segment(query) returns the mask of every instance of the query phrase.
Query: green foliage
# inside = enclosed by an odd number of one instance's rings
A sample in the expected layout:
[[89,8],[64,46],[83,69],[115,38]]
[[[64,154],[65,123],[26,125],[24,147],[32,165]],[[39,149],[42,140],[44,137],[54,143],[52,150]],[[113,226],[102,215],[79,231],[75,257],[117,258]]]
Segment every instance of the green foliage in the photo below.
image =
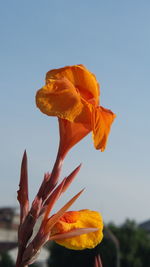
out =
[[97,248],[97,254],[98,252],[101,256],[101,259],[104,267],[117,267],[116,262],[117,261],[116,256],[116,249],[114,243],[113,244],[112,240],[108,239],[109,238],[104,237],[102,243],[99,244]]
[[14,265],[12,260],[10,256],[6,253],[1,253],[0,256],[0,267],[5,267],[3,266],[8,267],[13,267],[16,265]]
[[93,262],[94,256],[94,254],[89,250],[78,251],[67,249],[54,243],[52,244],[50,251],[51,251],[51,255],[49,260],[48,262],[50,267],[68,267],[74,267],[78,266],[78,267],[82,266],[91,267]]
[[150,266],[150,238],[149,234],[144,231],[143,229],[139,228],[135,222],[133,221],[128,220],[120,227],[116,227],[115,225],[111,224],[110,223],[109,227],[114,234],[118,239],[120,244],[120,251],[121,267],[148,267],[148,262]]

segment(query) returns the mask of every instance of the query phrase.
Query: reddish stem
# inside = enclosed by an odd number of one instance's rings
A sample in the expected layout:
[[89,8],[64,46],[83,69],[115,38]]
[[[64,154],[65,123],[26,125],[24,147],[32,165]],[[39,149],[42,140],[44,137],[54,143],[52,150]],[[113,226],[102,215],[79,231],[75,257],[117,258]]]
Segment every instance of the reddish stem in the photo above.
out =
[[43,202],[47,199],[49,195],[56,185],[58,181],[60,174],[64,158],[61,154],[60,147],[59,148],[56,160],[51,174],[51,178],[49,179],[45,185],[45,187],[42,198],[43,198]]
[[[25,248],[24,247],[20,245],[18,248],[18,252],[16,264],[16,267],[20,267],[21,265],[23,255]],[[26,266],[21,266],[24,267]]]

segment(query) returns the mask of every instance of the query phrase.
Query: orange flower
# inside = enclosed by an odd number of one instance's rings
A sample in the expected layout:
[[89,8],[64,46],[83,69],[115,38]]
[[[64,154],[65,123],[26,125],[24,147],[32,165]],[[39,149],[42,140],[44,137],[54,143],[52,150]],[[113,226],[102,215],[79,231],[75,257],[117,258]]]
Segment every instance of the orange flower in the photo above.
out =
[[[66,212],[54,226],[51,233],[51,238],[49,239],[54,239],[56,243],[57,243],[70,249],[78,250],[82,250],[86,248],[90,248],[89,249],[93,248],[98,245],[101,241],[103,237],[103,223],[101,215],[98,212],[89,210],[85,209],[87,210],[73,211]],[[67,233],[71,233],[77,229],[83,229],[86,228],[92,228],[97,228],[97,231],[95,231],[87,233],[79,234],[81,235],[67,237]]]
[[109,110],[99,106],[99,85],[94,75],[90,72],[82,65],[75,65],[49,71],[46,76],[46,85],[41,89],[37,93],[36,98],[36,102],[37,106],[41,111],[49,116],[56,116],[59,118],[60,134],[60,150],[62,155],[66,154],[68,150],[78,142],[90,132],[92,131],[95,148],[104,151],[109,133],[111,125],[115,117],[115,114]]
[[56,189],[52,194],[51,198],[47,207],[45,213],[39,232],[35,238],[36,241],[32,241],[35,243],[40,243],[40,239],[44,239],[44,242],[50,240],[55,240],[59,244],[68,248],[76,250],[81,250],[87,248],[93,248],[99,243],[100,243],[103,237],[103,223],[101,215],[98,212],[89,210],[71,211],[67,212],[67,211],[75,201],[76,201],[83,191],[82,190],[68,201],[60,210],[58,210],[56,214],[49,216],[54,205],[54,204],[60,195],[66,188],[66,181],[64,180]]

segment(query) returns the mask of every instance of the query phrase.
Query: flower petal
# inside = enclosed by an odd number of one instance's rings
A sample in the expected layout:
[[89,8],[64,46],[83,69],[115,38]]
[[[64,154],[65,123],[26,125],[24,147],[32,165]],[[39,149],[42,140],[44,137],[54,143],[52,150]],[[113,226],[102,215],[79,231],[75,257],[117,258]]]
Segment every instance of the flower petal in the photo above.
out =
[[91,130],[85,127],[84,124],[80,123],[71,122],[67,120],[59,119],[60,137],[60,155],[61,155],[63,159],[64,157],[69,150],[82,139],[88,134]]
[[50,82],[37,92],[36,97],[36,102],[37,106],[41,111],[49,116],[56,116],[60,118],[66,119],[70,121],[74,121],[75,117],[79,115],[83,107],[80,97],[80,95],[77,91],[75,87],[73,85],[66,77],[58,79],[52,79],[48,81]]
[[88,70],[85,66],[81,65],[76,65],[72,66],[67,66],[63,68],[51,70],[46,75],[46,83],[49,83],[51,79],[59,79],[63,77],[65,77],[79,90],[81,97],[82,97],[87,101],[92,102],[97,105],[98,105],[99,97],[99,85],[97,81],[95,76],[89,71]]
[[114,119],[117,116],[110,110],[106,109],[102,107],[98,107],[93,109],[92,124],[93,136],[94,144],[96,149],[101,149],[101,151],[104,151],[107,143],[108,136],[110,131],[111,125],[113,123]]

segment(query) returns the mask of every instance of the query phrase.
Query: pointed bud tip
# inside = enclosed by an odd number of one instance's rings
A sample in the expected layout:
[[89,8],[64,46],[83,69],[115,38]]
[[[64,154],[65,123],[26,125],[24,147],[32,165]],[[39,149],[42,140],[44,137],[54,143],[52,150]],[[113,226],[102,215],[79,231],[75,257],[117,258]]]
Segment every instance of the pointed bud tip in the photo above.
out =
[[82,164],[81,162],[76,168],[74,171],[75,172],[79,172],[80,168],[81,170]]
[[23,155],[23,159],[27,159],[27,153],[25,148]]
[[83,188],[78,194],[80,195],[81,194],[85,191],[85,188]]

